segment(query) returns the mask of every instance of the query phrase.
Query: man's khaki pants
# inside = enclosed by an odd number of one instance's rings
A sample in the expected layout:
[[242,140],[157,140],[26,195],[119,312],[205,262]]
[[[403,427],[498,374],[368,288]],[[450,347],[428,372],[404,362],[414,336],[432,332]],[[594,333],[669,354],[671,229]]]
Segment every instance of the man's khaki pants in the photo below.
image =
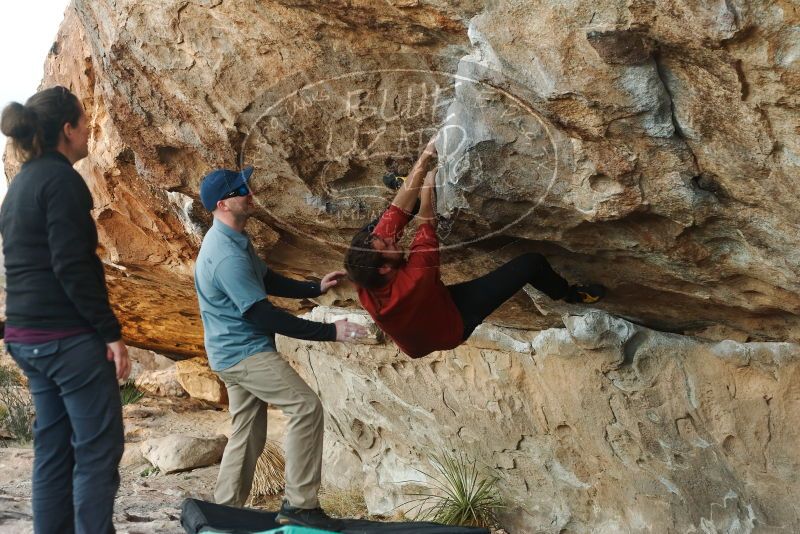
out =
[[263,352],[252,355],[235,365],[217,373],[227,386],[230,412],[232,416],[232,435],[224,451],[214,495],[216,503],[234,506],[243,506],[251,489],[256,463],[265,446],[267,431],[267,403],[279,407],[289,418],[285,443],[285,497],[291,506],[303,508],[314,508],[319,506],[317,493],[320,486],[324,423],[324,413],[319,398],[278,352]]

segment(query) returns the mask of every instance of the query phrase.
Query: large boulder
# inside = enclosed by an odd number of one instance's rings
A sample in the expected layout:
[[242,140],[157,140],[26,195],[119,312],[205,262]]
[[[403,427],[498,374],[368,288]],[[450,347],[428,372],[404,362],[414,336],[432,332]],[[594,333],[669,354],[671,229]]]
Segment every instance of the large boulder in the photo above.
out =
[[[308,279],[338,268],[351,234],[377,216],[393,194],[379,180],[388,169],[404,173],[430,133],[441,130],[437,190],[444,279],[448,284],[477,277],[523,251],[544,252],[569,280],[601,281],[610,288],[601,313],[590,314],[523,293],[501,308],[470,344],[452,352],[409,362],[390,345],[281,344],[326,401],[335,457],[351,471],[360,461],[373,512],[398,504],[404,480],[414,480],[428,452],[454,442],[500,473],[511,508],[506,520],[518,531],[730,531],[800,529],[796,504],[797,344],[800,339],[800,241],[798,226],[800,15],[792,2],[655,0],[559,2],[444,0],[366,2],[281,0],[224,2],[74,0],[46,63],[44,84],[63,83],[78,92],[92,120],[91,156],[77,165],[91,189],[111,298],[130,342],[173,356],[202,356],[202,328],[192,281],[193,261],[211,216],[197,203],[200,178],[212,168],[253,164],[257,211],[246,227],[257,250],[276,269]],[[355,292],[345,284],[318,302],[353,308]],[[311,301],[274,300],[293,311],[311,308]],[[193,365],[185,377],[207,372]]]
[[146,440],[140,444],[141,454],[153,465],[163,473],[170,473],[189,470],[216,464],[220,462],[227,440],[226,436],[218,435],[213,438],[197,437],[179,434],[175,434],[164,437]]
[[648,329],[601,312],[576,309],[562,317],[562,327],[536,332],[483,325],[464,346],[411,361],[393,345],[317,343],[278,337],[278,345],[320,396],[326,411],[325,482],[335,486],[362,487],[371,513],[388,513],[409,500],[427,478],[422,472],[436,474],[430,456],[454,449],[475,459],[483,472],[499,476],[499,489],[508,504],[501,521],[512,533],[565,532],[757,532],[800,531],[800,508],[797,504],[800,430],[800,345],[785,343],[712,342]]
[[129,347],[128,352],[131,363],[131,370],[130,379],[136,379],[141,373],[153,371],[161,371],[169,369],[174,366],[174,362],[169,358],[155,352],[134,347]]
[[215,403],[224,404],[228,402],[227,390],[224,384],[214,372],[210,369],[206,360],[200,357],[191,359],[179,361],[175,363],[175,367],[177,376],[177,380],[182,388],[191,397],[204,400]]
[[[188,394],[181,383],[176,366],[167,369],[154,371],[142,372],[135,380],[135,385],[140,389],[152,395],[164,397],[184,397]],[[216,402],[222,402],[214,399],[221,399],[220,392],[216,389],[211,393],[204,391],[195,391],[195,395],[207,395],[209,398],[203,396],[194,398],[199,398]],[[189,378],[188,382],[193,385],[197,382]]]
[[168,358],[154,352],[133,347],[128,348],[131,364],[131,371],[129,379],[133,381],[139,389],[143,390],[152,395],[168,397],[179,397],[186,396],[186,392],[179,381],[177,369],[175,362]]
[[[522,251],[544,251],[569,279],[603,281],[611,290],[603,309],[662,330],[761,340],[800,340],[800,263],[797,218],[799,41],[797,9],[767,0],[716,3],[683,1],[535,3],[521,0],[444,2],[440,0],[383,3],[330,1],[157,2],[74,0],[48,58],[44,84],[64,83],[79,93],[92,119],[91,156],[77,166],[91,186],[112,299],[124,323],[126,339],[166,354],[202,355],[202,332],[191,278],[193,260],[211,216],[197,203],[199,179],[213,167],[254,164],[257,212],[246,229],[272,266],[308,278],[341,267],[342,251],[353,232],[381,211],[391,194],[379,181],[388,168],[405,172],[428,135],[440,128],[439,209],[450,217],[441,227],[445,280],[456,282],[477,276]],[[543,315],[521,296],[501,309],[491,320],[511,327],[556,327],[557,315]],[[353,288],[343,288],[334,295],[340,305],[354,300]]]

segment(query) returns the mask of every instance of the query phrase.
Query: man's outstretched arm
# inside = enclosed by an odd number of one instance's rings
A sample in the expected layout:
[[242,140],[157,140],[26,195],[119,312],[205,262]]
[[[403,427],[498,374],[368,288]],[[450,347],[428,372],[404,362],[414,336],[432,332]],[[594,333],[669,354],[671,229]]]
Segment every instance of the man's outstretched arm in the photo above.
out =
[[270,268],[267,272],[263,279],[265,288],[268,294],[274,296],[292,298],[315,298],[325,293],[332,287],[338,285],[339,280],[346,276],[345,271],[334,271],[326,274],[320,282],[302,281],[295,280],[281,275]]
[[[258,326],[266,333],[273,334],[278,333],[294,338],[318,341],[353,341],[366,335],[367,331],[363,326],[342,320],[329,324],[306,320],[274,307],[269,301],[250,261],[241,256],[234,255],[224,258],[217,266],[214,273],[214,283],[235,305],[243,317]],[[335,272],[325,276],[329,279],[339,273]],[[329,280],[325,288],[331,285]]]
[[266,298],[252,305],[243,315],[248,320],[260,327],[268,334],[279,334],[298,339],[317,341],[355,341],[367,335],[368,331],[364,326],[349,322],[345,319],[339,320],[332,323],[324,323],[302,319],[273,306]]
[[270,268],[267,273],[263,278],[265,288],[268,295],[290,298],[313,298],[321,295],[321,288],[319,282],[301,281],[292,279],[279,274]]
[[413,210],[430,163],[436,155],[435,142],[438,134],[435,134],[429,141],[412,168],[407,178],[398,191],[392,203],[406,213],[411,213]]

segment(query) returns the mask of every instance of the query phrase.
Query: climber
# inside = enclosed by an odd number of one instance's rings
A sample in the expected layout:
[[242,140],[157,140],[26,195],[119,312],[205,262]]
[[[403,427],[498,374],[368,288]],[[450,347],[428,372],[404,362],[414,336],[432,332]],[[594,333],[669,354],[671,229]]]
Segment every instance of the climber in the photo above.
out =
[[[605,288],[596,284],[587,286],[571,285],[554,271],[542,254],[530,253],[521,255],[490,273],[471,281],[449,286],[443,284],[440,277],[440,255],[436,229],[435,196],[435,171],[427,170],[436,154],[435,135],[429,142],[398,191],[392,203],[376,223],[362,228],[353,238],[345,257],[345,267],[352,281],[356,284],[360,302],[383,331],[392,338],[401,350],[412,358],[422,357],[434,351],[453,349],[465,341],[485,318],[528,283],[553,299],[574,303],[595,303],[604,296]],[[398,243],[419,196],[420,205],[417,217],[419,224],[407,258]]]

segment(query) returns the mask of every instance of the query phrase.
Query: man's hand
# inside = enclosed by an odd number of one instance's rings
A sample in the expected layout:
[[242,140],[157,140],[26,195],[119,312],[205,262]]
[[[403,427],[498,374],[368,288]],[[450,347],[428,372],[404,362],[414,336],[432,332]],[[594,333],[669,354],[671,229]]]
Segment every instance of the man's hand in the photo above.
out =
[[347,319],[343,319],[334,322],[336,329],[336,341],[354,341],[360,338],[366,337],[368,334],[368,330],[363,326],[356,323],[350,323]]
[[116,375],[118,379],[126,380],[130,374],[131,366],[126,345],[121,339],[120,340],[107,344],[107,359],[114,362],[116,369]]
[[335,271],[327,274],[323,277],[320,283],[320,289],[321,293],[325,293],[332,287],[336,286],[340,280],[346,276],[346,272],[342,271]]

